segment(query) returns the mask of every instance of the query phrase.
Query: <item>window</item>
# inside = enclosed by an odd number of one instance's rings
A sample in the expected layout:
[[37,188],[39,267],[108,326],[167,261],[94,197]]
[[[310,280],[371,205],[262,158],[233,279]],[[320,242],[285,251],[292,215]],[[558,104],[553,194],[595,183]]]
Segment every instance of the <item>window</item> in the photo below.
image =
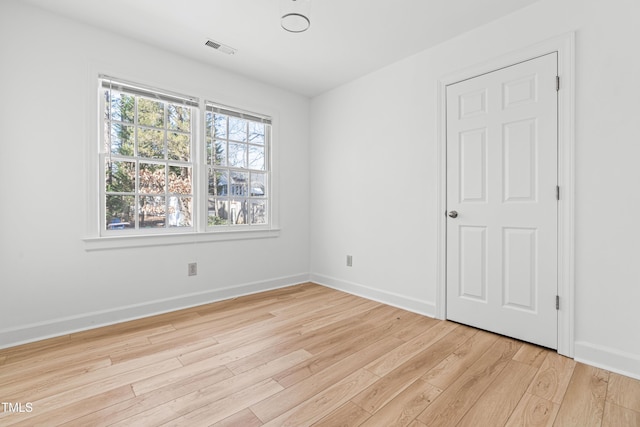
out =
[[271,119],[240,112],[206,103],[206,151],[208,175],[208,227],[217,228],[245,225],[258,226],[268,224],[269,200],[269,178],[268,159]]
[[101,180],[100,236],[106,236],[179,233],[184,232],[208,232],[268,229],[270,224],[270,154],[271,120],[267,117],[222,106],[204,101],[204,132],[199,131],[201,103],[195,98],[152,89],[102,76],[100,80],[101,136],[100,164]]
[[107,79],[101,81],[102,104],[104,177],[103,182],[103,231],[135,230],[139,232],[153,230],[192,229],[194,225],[194,166],[193,162],[194,120],[197,116],[198,104],[196,99],[163,94]]

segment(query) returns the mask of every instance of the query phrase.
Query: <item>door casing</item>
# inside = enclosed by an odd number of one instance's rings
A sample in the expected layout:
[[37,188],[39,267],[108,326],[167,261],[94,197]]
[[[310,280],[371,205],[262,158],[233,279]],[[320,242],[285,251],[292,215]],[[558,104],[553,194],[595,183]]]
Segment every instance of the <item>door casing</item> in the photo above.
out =
[[446,319],[446,199],[447,195],[446,160],[446,86],[452,84],[550,53],[558,52],[558,74],[560,78],[560,89],[558,93],[558,183],[560,187],[560,199],[558,205],[558,293],[560,300],[558,315],[558,353],[570,357],[574,356],[574,302],[575,280],[574,256],[575,252],[574,237],[574,132],[575,126],[574,113],[575,109],[574,68],[575,60],[574,55],[575,33],[571,32],[510,53],[499,57],[444,76],[438,82],[438,127],[437,131],[438,149],[438,216],[436,312],[436,318]]

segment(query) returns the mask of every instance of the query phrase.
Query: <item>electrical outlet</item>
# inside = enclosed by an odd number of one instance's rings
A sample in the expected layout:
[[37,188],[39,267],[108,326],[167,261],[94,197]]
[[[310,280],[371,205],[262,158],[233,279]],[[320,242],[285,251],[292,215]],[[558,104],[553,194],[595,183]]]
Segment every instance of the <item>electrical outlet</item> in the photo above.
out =
[[197,275],[197,263],[189,263],[188,266],[188,276],[193,276]]
[[351,255],[347,255],[346,258],[346,264],[348,267],[352,267],[352,257]]

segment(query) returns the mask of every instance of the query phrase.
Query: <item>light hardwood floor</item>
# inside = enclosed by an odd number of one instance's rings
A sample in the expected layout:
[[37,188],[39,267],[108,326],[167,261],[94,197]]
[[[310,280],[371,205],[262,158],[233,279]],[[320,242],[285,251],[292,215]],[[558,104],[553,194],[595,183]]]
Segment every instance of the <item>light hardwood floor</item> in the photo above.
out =
[[579,363],[546,349],[454,323],[436,320],[312,284],[303,284],[7,349],[0,351],[0,402],[21,404],[22,413],[0,405],[1,426],[200,426],[412,426],[600,426],[607,427],[640,426],[640,381]]

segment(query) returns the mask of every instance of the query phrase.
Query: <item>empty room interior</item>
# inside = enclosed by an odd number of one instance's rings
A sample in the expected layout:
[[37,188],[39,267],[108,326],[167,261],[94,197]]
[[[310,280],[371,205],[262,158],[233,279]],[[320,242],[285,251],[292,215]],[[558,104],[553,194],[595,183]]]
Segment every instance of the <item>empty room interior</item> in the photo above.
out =
[[[153,426],[640,426],[640,231],[626,223],[639,209],[640,2],[636,0],[370,0],[161,0],[1,0],[0,5],[0,86],[2,90],[0,171],[0,426]],[[624,192],[630,199],[612,200]]]

